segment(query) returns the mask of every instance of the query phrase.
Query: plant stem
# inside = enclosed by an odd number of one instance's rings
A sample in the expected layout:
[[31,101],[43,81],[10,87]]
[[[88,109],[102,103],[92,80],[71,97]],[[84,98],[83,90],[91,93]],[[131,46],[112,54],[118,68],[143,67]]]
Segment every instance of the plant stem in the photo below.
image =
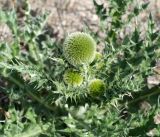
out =
[[55,111],[56,108],[52,106],[51,106],[47,103],[45,103],[47,102],[34,94],[29,90],[27,89],[29,88],[24,88],[24,85],[18,81],[18,80],[11,76],[9,76],[9,79],[13,82],[18,86],[21,88],[26,90],[28,92],[26,94],[30,97],[31,97],[38,102],[43,105],[48,109],[52,111]]
[[128,102],[128,105],[130,105],[139,101],[148,97],[150,97],[159,93],[160,93],[160,88],[158,88],[152,92],[148,94],[146,94],[135,99]]
[[84,80],[86,83],[87,85],[88,81],[88,65],[87,67],[84,63],[83,67],[84,71],[84,75],[85,79]]

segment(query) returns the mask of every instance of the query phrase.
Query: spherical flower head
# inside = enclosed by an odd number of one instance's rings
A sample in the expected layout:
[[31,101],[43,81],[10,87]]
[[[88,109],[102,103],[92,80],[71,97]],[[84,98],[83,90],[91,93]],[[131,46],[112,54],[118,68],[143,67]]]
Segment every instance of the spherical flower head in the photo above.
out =
[[82,84],[83,80],[83,76],[81,75],[82,74],[75,70],[67,70],[64,74],[63,78],[65,83],[72,86],[80,86]]
[[104,81],[99,79],[96,79],[92,80],[89,84],[89,92],[91,96],[95,97],[99,96],[103,94],[106,88],[105,87],[105,83],[103,82]]
[[63,50],[64,55],[68,62],[73,65],[76,66],[78,66],[84,64],[89,64],[94,60],[96,51],[96,43],[92,37],[88,34],[83,32],[77,32],[70,34],[66,39],[64,43]]

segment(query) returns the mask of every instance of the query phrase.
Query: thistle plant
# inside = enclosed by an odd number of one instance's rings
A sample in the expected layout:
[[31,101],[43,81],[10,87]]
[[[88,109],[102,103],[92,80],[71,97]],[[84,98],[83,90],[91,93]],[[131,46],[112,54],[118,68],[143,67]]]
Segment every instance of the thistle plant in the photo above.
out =
[[82,74],[75,70],[70,70],[72,69],[65,71],[65,72],[63,76],[64,82],[69,85],[74,86],[80,86],[81,85],[83,81],[83,77]]
[[89,88],[89,94],[94,97],[96,97],[102,95],[103,95],[103,94],[105,91],[106,87],[105,86],[105,82],[104,84],[103,80],[97,79],[93,79],[95,80],[90,81],[88,88]]
[[[21,20],[17,16],[16,12],[4,11],[0,11],[0,20],[8,26],[12,32],[13,40],[10,44],[4,41],[0,45],[0,135],[4,137],[42,137],[40,136],[52,137],[134,137],[160,136],[160,109],[159,96],[160,92],[159,77],[160,67],[159,62],[160,52],[160,31],[154,21],[151,14],[146,22],[146,30],[143,36],[140,28],[137,24],[138,14],[147,7],[148,3],[144,3],[138,6],[133,4],[133,9],[127,10],[130,6],[133,0],[108,0],[109,10],[102,4],[100,5],[94,0],[95,10],[100,19],[100,23],[99,30],[104,33],[104,37],[99,36],[98,33],[88,30],[89,34],[82,32],[76,32],[71,34],[66,37],[64,43],[59,43],[48,34],[44,27],[47,18],[47,14],[40,16],[34,16],[30,15],[30,11],[25,11],[27,12],[23,25],[19,25]],[[125,34],[127,25],[131,25],[135,18],[136,26],[129,34]],[[103,56],[96,51],[96,42],[104,45]],[[61,52],[60,45],[63,45],[63,53]],[[94,36],[94,40],[91,36]]]
[[82,65],[85,64],[89,64],[94,60],[96,51],[96,43],[94,39],[88,34],[83,32],[76,32],[71,34],[66,38],[66,39],[64,43],[63,50],[64,55],[68,62],[74,66]]

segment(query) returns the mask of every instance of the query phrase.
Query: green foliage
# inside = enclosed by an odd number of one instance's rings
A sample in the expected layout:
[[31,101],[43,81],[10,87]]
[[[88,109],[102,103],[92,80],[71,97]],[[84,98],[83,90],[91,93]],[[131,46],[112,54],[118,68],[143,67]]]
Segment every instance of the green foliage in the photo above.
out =
[[96,52],[95,59],[95,61],[100,61],[103,57],[103,56],[100,52]]
[[[108,0],[109,8],[105,8],[104,4],[100,5],[94,0],[96,12],[101,21],[99,30],[106,35],[103,38],[92,32],[85,33],[76,32],[68,36],[65,41],[59,43],[45,30],[45,26],[48,14],[40,15],[33,17],[30,10],[29,5],[26,5],[26,10],[24,20],[20,23],[16,11],[0,11],[0,20],[8,25],[12,32],[14,40],[10,43],[4,42],[0,44],[0,135],[3,137],[88,137],[124,137],[135,136],[144,137],[149,136],[153,133],[155,134],[151,136],[160,136],[159,115],[160,111],[159,100],[160,87],[157,85],[149,90],[147,80],[148,76],[155,75],[160,76],[154,72],[156,62],[160,57],[159,47],[160,43],[160,32],[157,27],[151,14],[149,16],[147,22],[147,28],[142,37],[140,26],[136,25],[130,33],[125,33],[126,27],[134,22],[131,22],[148,6],[148,2],[138,6],[132,3],[132,0]],[[103,52],[96,54],[96,43],[102,42],[105,46]],[[132,11],[127,11],[131,3],[133,7]],[[126,19],[122,20],[124,15],[126,15]],[[94,37],[94,39],[88,34],[89,33]],[[120,36],[123,32],[124,36]]]

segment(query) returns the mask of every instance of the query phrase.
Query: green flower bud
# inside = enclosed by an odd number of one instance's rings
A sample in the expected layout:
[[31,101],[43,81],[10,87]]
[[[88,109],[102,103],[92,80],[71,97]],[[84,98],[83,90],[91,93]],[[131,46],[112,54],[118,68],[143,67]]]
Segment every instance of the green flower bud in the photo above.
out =
[[81,32],[77,32],[70,34],[66,39],[64,43],[63,52],[65,57],[68,61],[71,64],[75,66],[81,65],[84,64],[89,64],[94,60],[96,51],[96,42],[94,40],[89,34]]
[[102,80],[98,79],[96,79],[92,80],[89,84],[89,92],[91,96],[95,97],[99,96],[103,94],[106,88],[105,89],[105,84]]
[[95,57],[95,61],[97,61],[101,60],[103,56],[100,52],[96,52]]
[[64,74],[63,78],[65,83],[69,85],[76,86],[80,86],[81,85],[83,81],[83,77],[78,71],[74,70],[67,70]]

